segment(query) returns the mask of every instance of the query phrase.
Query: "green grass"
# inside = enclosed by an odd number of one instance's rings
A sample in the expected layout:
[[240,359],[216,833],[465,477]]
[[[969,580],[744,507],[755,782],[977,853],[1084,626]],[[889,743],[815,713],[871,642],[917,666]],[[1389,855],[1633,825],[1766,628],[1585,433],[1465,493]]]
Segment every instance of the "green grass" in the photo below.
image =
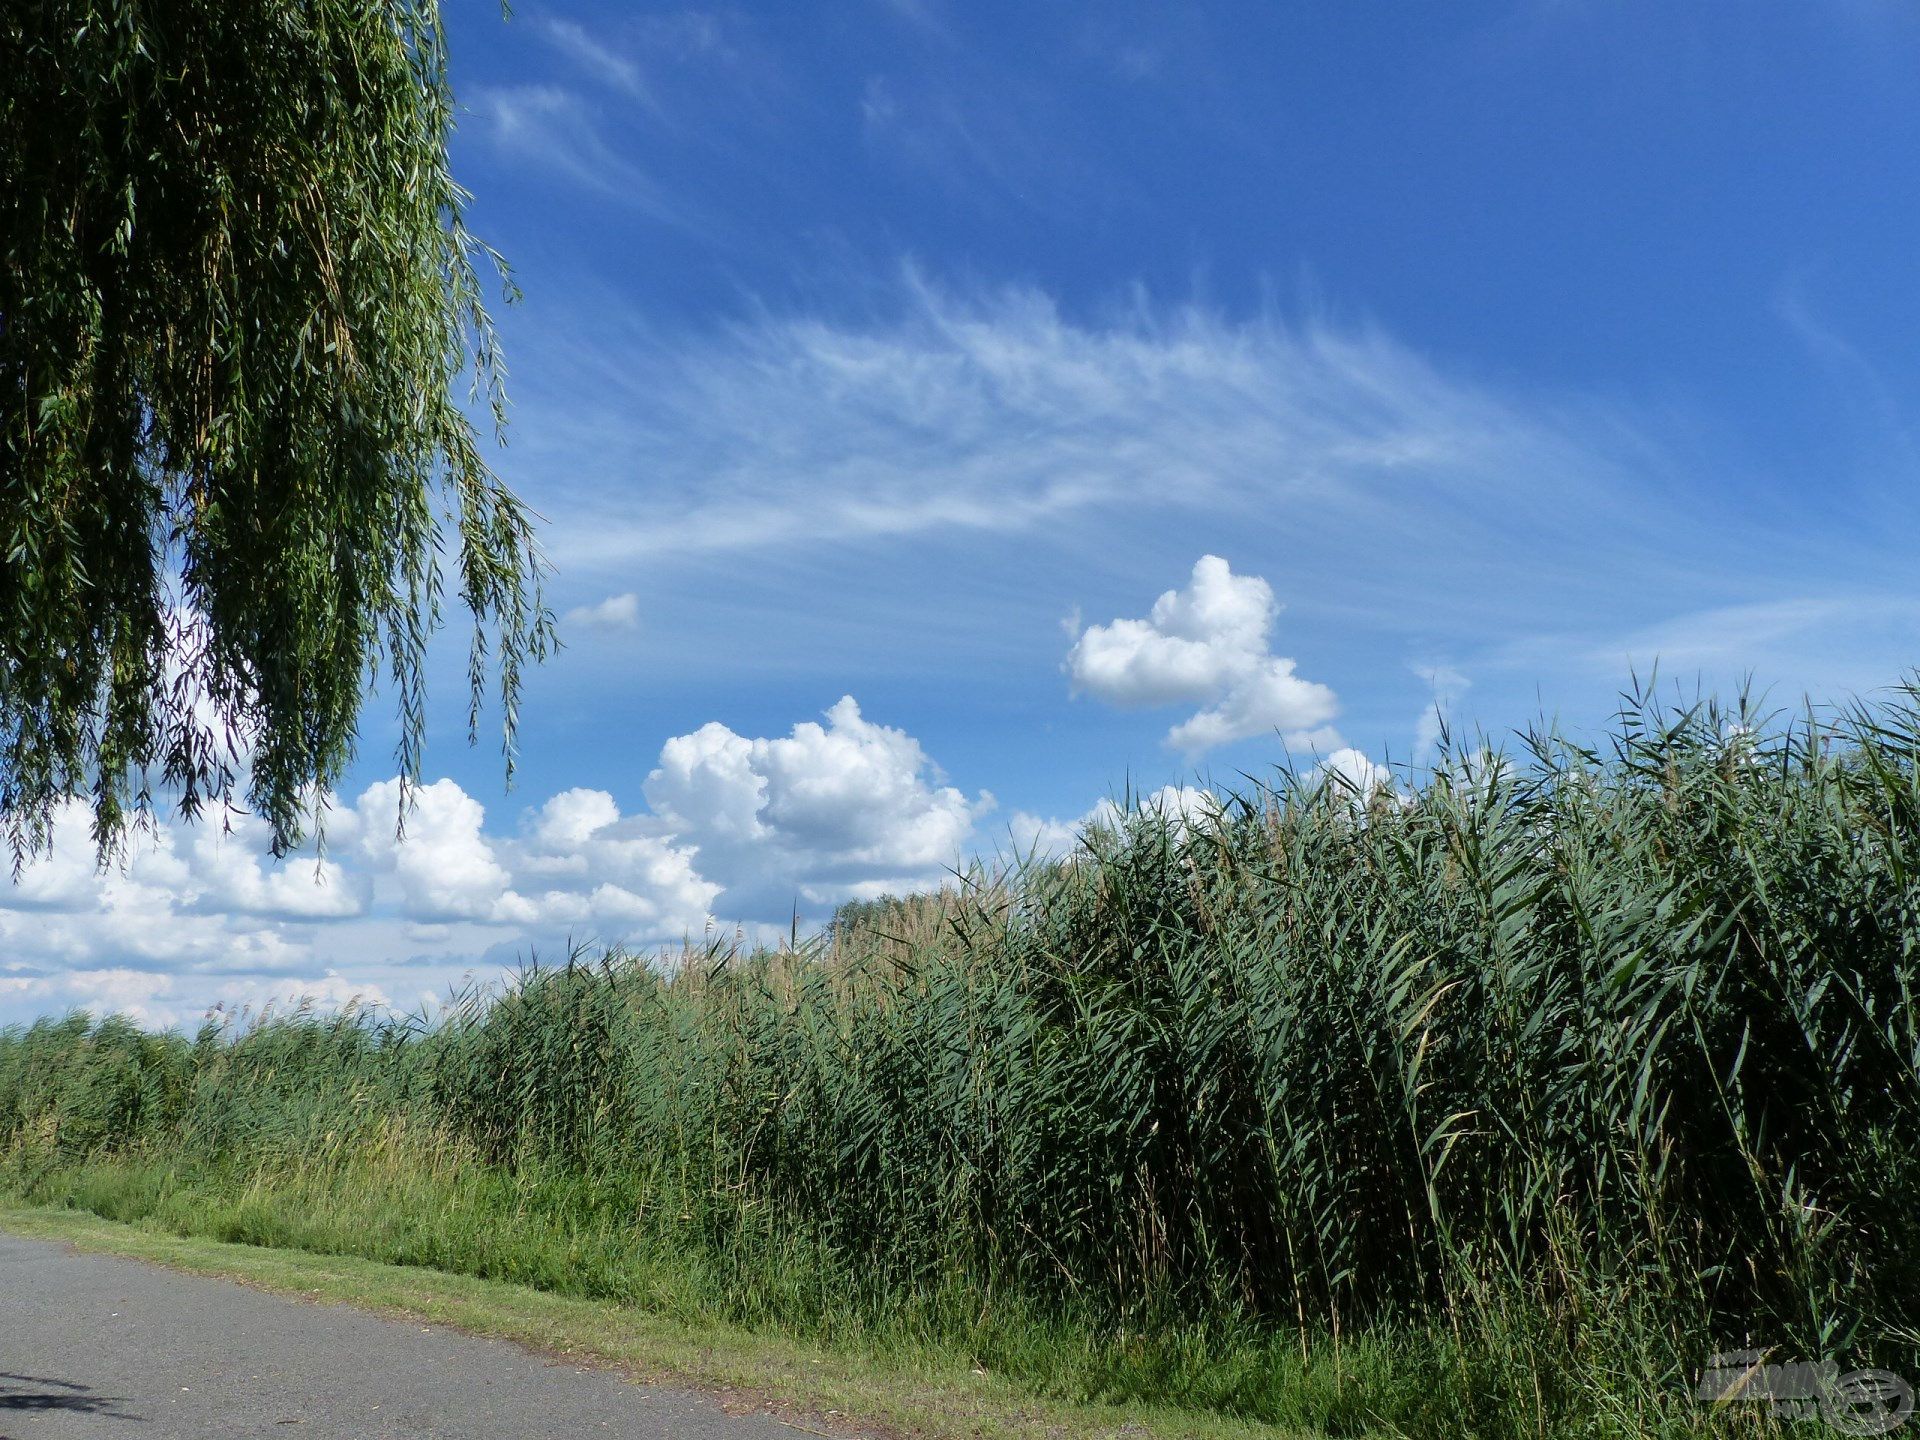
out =
[[76,1016],[0,1037],[0,1191],[162,1230],[498,1279],[691,1326],[729,1326],[878,1363],[899,1355],[1005,1383],[1049,1403],[1135,1405],[1335,1435],[1690,1435],[1749,1422],[1703,1415],[1688,1395],[1709,1353],[1747,1341],[1920,1375],[1920,706],[1903,690],[1881,706],[1775,724],[1746,710],[1629,704],[1603,747],[1528,735],[1510,756],[1460,750],[1417,790],[1363,797],[1289,775],[1202,820],[1150,814],[1091,835],[1072,862],[971,879],[946,895],[850,912],[825,942],[799,953],[575,957],[439,1018],[285,1016],[166,1036]]
[[[1173,1324],[1128,1333],[1105,1333],[1069,1313],[1045,1312],[1019,1295],[993,1296],[960,1282],[909,1297],[865,1295],[858,1272],[813,1245],[729,1259],[693,1237],[638,1229],[611,1196],[586,1197],[567,1178],[440,1163],[403,1142],[341,1167],[292,1165],[268,1172],[218,1172],[127,1159],[93,1160],[43,1173],[21,1186],[29,1197],[71,1208],[35,1210],[42,1223],[83,1215],[157,1235],[291,1254],[361,1258],[400,1274],[439,1273],[582,1302],[599,1313],[643,1318],[648,1334],[696,1337],[653,1364],[704,1383],[754,1386],[745,1371],[687,1370],[688,1347],[722,1335],[739,1358],[764,1342],[780,1355],[800,1345],[852,1372],[971,1387],[978,1377],[1044,1411],[1145,1414],[1186,1434],[1253,1428],[1303,1434],[1372,1435],[1392,1416],[1423,1430],[1452,1412],[1449,1346],[1441,1336],[1357,1337],[1300,1350],[1295,1337],[1262,1329]],[[785,1400],[822,1409],[812,1391],[757,1385]],[[898,1415],[847,1402],[839,1410],[898,1423]]]
[[691,1384],[714,1393],[727,1408],[772,1412],[810,1427],[836,1430],[877,1426],[908,1434],[1073,1440],[1127,1433],[1181,1440],[1236,1440],[1298,1433],[1160,1405],[1073,1404],[1042,1398],[999,1376],[916,1351],[859,1355],[715,1323],[704,1324],[523,1286],[352,1257],[234,1244],[111,1222],[72,1210],[0,1209],[0,1230],[236,1281],[310,1302],[343,1304],[507,1340],[575,1360],[611,1364],[644,1381]]

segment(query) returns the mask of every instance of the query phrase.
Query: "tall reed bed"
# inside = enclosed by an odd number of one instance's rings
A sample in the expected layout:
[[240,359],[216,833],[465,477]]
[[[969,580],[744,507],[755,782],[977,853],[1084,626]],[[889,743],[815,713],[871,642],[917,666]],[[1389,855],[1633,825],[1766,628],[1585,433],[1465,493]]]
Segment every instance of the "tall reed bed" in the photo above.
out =
[[[179,1217],[210,1196],[306,1185],[303,1213],[339,1212],[333,1228],[284,1218],[255,1237],[365,1251],[656,1303],[688,1270],[735,1315],[797,1324],[814,1311],[980,1339],[995,1308],[1112,1339],[1230,1334],[1219,1354],[1316,1357],[1417,1334],[1420,1398],[1373,1399],[1402,1428],[1637,1433],[1668,1423],[1709,1350],[1748,1342],[1920,1369],[1920,691],[1879,704],[1776,723],[1709,703],[1676,710],[1633,699],[1599,747],[1531,733],[1502,753],[1455,745],[1421,786],[1359,794],[1332,778],[1287,775],[1203,815],[1142,812],[1087,835],[1077,854],[861,915],[797,952],[606,955],[529,968],[503,993],[465,995],[439,1019],[297,1015],[183,1036],[72,1016],[0,1037],[0,1147],[16,1191]],[[481,1225],[455,1244],[447,1217],[464,1207],[504,1232],[541,1231],[519,1251]],[[1252,1382],[1207,1391],[1222,1408],[1261,1409]],[[366,1219],[380,1185],[413,1199]],[[145,1175],[106,1196],[99,1174]]]

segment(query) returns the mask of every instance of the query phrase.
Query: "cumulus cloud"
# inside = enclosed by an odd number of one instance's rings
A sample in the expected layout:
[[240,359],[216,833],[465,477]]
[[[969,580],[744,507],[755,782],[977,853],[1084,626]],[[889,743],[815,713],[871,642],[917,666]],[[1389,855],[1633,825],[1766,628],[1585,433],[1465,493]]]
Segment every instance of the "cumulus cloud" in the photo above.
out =
[[386,991],[376,984],[352,980],[334,971],[300,979],[227,979],[207,988],[175,973],[119,967],[68,970],[34,977],[0,976],[0,1013],[13,1008],[47,1014],[82,1008],[97,1014],[114,1013],[155,1028],[190,1024],[216,1011],[232,1015],[286,1010],[302,1006],[335,1012],[348,1006],[385,1007],[392,1003]]
[[336,866],[305,863],[304,891],[290,872],[298,862],[265,870],[247,847],[249,835],[262,856],[267,848],[266,826],[241,817],[229,835],[212,822],[196,831],[163,823],[132,836],[127,854],[103,867],[97,864],[87,806],[72,800],[55,811],[51,851],[27,864],[0,904],[0,950],[16,977],[29,967],[96,965],[238,967],[274,973],[298,961],[297,949],[286,943],[276,920],[301,916],[348,916],[358,912],[361,899]]
[[850,695],[826,712],[826,723],[802,722],[786,737],[749,739],[716,722],[668,741],[644,791],[662,825],[697,848],[701,871],[725,886],[731,899],[786,893],[815,903],[933,884],[961,860],[976,818],[993,805],[986,793],[972,799],[945,783],[917,741],[905,732],[866,720]]
[[270,859],[270,828],[252,816],[238,816],[225,826],[184,827],[168,832],[168,847],[179,846],[198,885],[194,903],[201,909],[286,919],[339,919],[364,913],[370,895],[366,877],[352,875],[335,859],[308,858],[277,864]]
[[630,631],[638,628],[640,620],[639,602],[636,594],[630,592],[609,596],[594,604],[572,608],[562,616],[562,629],[582,629],[612,631]]
[[693,847],[661,832],[652,816],[623,817],[613,796],[602,790],[576,788],[555,795],[529,817],[518,840],[505,846],[523,893],[510,894],[494,914],[515,924],[551,932],[561,928],[603,941],[668,942],[699,933],[709,924],[720,887],[697,872]]
[[505,830],[489,826],[486,806],[449,778],[415,788],[400,836],[400,782],[382,780],[331,806],[327,854],[272,859],[264,824],[243,814],[196,826],[162,821],[140,836],[122,861],[97,868],[85,805],[72,802],[56,815],[53,852],[33,860],[0,899],[0,1023],[73,1006],[118,1009],[150,1024],[189,1023],[215,1003],[230,1008],[307,996],[324,1005],[432,995],[470,971],[488,979],[532,951],[546,955],[570,940],[668,947],[717,925],[783,929],[794,903],[815,915],[844,898],[936,885],[967,856],[977,819],[993,802],[951,787],[912,735],[866,719],[851,696],[784,736],[751,739],[715,722],[668,740],[644,788],[648,804],[626,813],[611,792],[578,786],[552,795]]
[[174,978],[166,973],[114,967],[72,970],[50,975],[24,976],[0,976],[0,1000],[12,1000],[11,1008],[30,1007],[40,1011],[79,1009],[117,1012],[142,1024],[158,1026],[175,1023],[176,1017],[167,1001],[175,986]]
[[366,863],[396,881],[404,915],[421,921],[488,921],[513,910],[509,871],[497,860],[492,843],[482,834],[484,807],[453,781],[444,779],[413,789],[403,837],[394,820],[400,813],[401,785],[397,778],[367,787],[354,807],[359,853]]
[[[1044,817],[1024,811],[1016,812],[1008,823],[1008,836],[1014,858],[1060,859],[1074,853],[1090,830],[1117,831],[1123,826],[1126,810],[1110,796],[1099,801],[1086,812],[1072,820]],[[1167,817],[1179,828],[1219,816],[1223,806],[1220,796],[1199,787],[1166,785],[1133,801],[1134,812]]]
[[1363,804],[1371,801],[1375,796],[1394,791],[1393,773],[1386,767],[1376,763],[1362,752],[1351,747],[1344,747],[1334,751],[1323,759],[1316,768],[1317,772],[1342,793]]
[[1271,634],[1279,608],[1269,584],[1259,576],[1236,576],[1225,559],[1206,554],[1194,566],[1188,588],[1163,592],[1145,619],[1119,619],[1080,631],[1065,663],[1075,691],[1121,707],[1150,707],[1197,702],[1202,708],[1169,731],[1165,743],[1192,755],[1250,736],[1282,732],[1289,743],[1317,749],[1339,741],[1328,727],[1339,707],[1331,688],[1297,676],[1293,660],[1270,653]]
[[617,824],[620,818],[618,806],[610,794],[597,789],[575,788],[554,795],[532,817],[529,836],[542,853],[563,855],[577,859],[579,850],[596,834]]

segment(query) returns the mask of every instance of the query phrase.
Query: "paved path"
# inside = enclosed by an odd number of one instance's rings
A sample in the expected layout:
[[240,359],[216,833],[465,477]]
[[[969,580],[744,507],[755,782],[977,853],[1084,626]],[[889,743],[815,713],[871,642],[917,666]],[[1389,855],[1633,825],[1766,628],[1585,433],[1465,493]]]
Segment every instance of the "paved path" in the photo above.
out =
[[803,1440],[795,1429],[763,1416],[729,1416],[705,1396],[634,1384],[610,1372],[585,1370],[494,1341],[336,1306],[306,1304],[221,1280],[186,1275],[122,1259],[73,1253],[58,1245],[0,1235],[0,1440],[123,1440],[211,1440],[263,1436],[286,1440],[374,1440],[378,1437],[442,1437],[446,1440],[536,1440],[600,1436],[676,1440]]

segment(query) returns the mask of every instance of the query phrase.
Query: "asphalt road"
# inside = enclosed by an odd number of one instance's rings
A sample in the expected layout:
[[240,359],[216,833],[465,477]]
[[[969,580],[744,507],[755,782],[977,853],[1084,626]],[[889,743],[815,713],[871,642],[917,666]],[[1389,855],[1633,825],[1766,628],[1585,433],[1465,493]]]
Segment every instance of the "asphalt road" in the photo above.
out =
[[128,1260],[73,1253],[58,1245],[0,1235],[0,1440],[121,1440],[211,1440],[264,1436],[289,1440],[358,1440],[362,1437],[445,1437],[449,1440],[524,1440],[604,1436],[685,1440],[798,1440],[797,1430],[763,1415],[729,1416],[704,1395],[635,1384],[609,1371],[580,1369],[503,1343],[330,1305],[307,1304],[215,1279],[185,1275]]

